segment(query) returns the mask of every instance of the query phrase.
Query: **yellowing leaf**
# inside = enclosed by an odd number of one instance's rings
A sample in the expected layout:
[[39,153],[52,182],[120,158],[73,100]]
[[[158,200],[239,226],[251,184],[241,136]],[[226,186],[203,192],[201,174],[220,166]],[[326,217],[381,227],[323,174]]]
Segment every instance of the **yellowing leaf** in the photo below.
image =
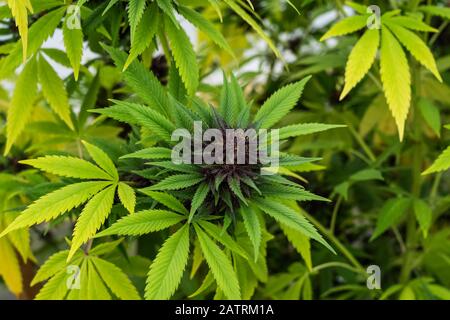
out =
[[19,29],[19,33],[22,39],[23,57],[23,62],[25,62],[27,57],[28,35],[28,11],[32,12],[32,8],[31,4],[29,0],[8,0],[8,6],[10,7],[13,17],[14,15],[16,25]]
[[51,66],[45,59],[41,54],[39,59],[38,68],[39,79],[41,84],[43,93],[45,97],[49,103],[51,107],[58,115],[69,127],[69,128],[74,129],[71,118],[70,113],[70,107],[68,98],[63,81],[59,77],[55,70]]
[[342,100],[362,79],[370,69],[375,60],[380,40],[379,31],[375,29],[366,31],[365,33],[354,47],[349,57],[347,64],[345,76],[345,86],[340,98]]
[[31,59],[27,64],[17,80],[15,89],[14,90],[10,106],[8,110],[7,125],[7,140],[4,155],[8,154],[13,144],[23,130],[28,119],[31,114],[31,112],[37,92],[37,67],[35,59]]
[[66,50],[67,56],[69,60],[74,72],[74,76],[75,80],[78,80],[79,73],[81,61],[83,53],[83,33],[81,29],[75,28],[69,28],[67,19],[70,17],[66,15],[66,20],[63,24],[63,31],[64,45]]
[[385,26],[382,30],[381,57],[381,77],[386,98],[390,109],[396,121],[400,139],[403,140],[406,119],[409,111],[411,99],[411,77],[408,62],[405,54],[399,43],[388,29]]
[[334,37],[341,36],[352,33],[361,29],[367,26],[368,16],[366,15],[359,15],[355,16],[351,16],[340,21],[331,27],[329,31],[319,40],[324,41],[330,38]]
[[399,40],[416,59],[419,62],[424,66],[431,72],[432,72],[439,81],[442,82],[442,78],[439,72],[433,55],[431,51],[422,39],[418,36],[412,32],[399,25],[389,23],[388,26]]
[[[27,48],[27,57],[31,56],[39,49],[46,39],[52,35],[59,24],[65,12],[67,7],[63,6],[61,8],[51,11],[36,21],[31,27],[29,31],[29,40]],[[0,78],[10,75],[21,63],[21,59],[23,52],[22,40],[19,40],[1,65],[0,72]]]
[[0,276],[2,276],[5,282],[8,289],[16,295],[19,295],[22,291],[22,277],[19,262],[15,252],[9,241],[5,237],[0,240]]

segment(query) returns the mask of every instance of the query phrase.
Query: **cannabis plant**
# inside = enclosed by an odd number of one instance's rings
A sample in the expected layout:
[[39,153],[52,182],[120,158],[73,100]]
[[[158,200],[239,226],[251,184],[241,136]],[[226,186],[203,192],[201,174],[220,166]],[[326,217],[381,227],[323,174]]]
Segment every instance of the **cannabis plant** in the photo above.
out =
[[[231,83],[225,77],[219,107],[210,106],[197,98],[181,97],[187,104],[179,101],[156,82],[151,83],[159,94],[155,104],[145,105],[129,101],[113,101],[113,106],[93,111],[147,131],[131,147],[136,148],[151,136],[153,146],[122,156],[118,170],[107,154],[93,145],[84,142],[84,146],[94,163],[74,157],[48,156],[21,162],[62,177],[89,180],[84,182],[71,183],[35,201],[3,231],[2,236],[19,229],[55,219],[67,212],[86,203],[76,222],[69,250],[55,254],[43,265],[34,281],[50,279],[36,298],[92,298],[89,288],[99,286],[97,299],[109,298],[108,291],[98,284],[103,280],[115,296],[122,298],[137,297],[129,284],[120,291],[120,280],[127,278],[118,268],[100,259],[97,255],[113,248],[118,243],[104,242],[90,250],[93,238],[115,235],[131,237],[170,228],[171,232],[152,263],[148,274],[145,299],[169,299],[178,287],[189,260],[191,247],[195,248],[191,263],[194,270],[205,260],[210,270],[204,281],[209,285],[216,284],[216,296],[232,299],[250,298],[258,282],[265,274],[266,242],[271,238],[265,227],[271,217],[297,238],[301,237],[306,244],[311,237],[333,250],[299,210],[295,201],[326,200],[307,191],[300,185],[284,176],[296,177],[295,173],[316,159],[283,153],[279,154],[279,173],[274,172],[258,158],[252,165],[246,155],[246,163],[238,164],[236,159],[218,164],[179,164],[172,161],[172,132],[181,128],[193,131],[195,122],[199,121],[209,128],[224,132],[228,129],[269,129],[278,123],[296,105],[309,78],[282,88],[271,96],[252,117],[252,107],[245,100],[240,86],[235,78],[231,76]],[[279,138],[282,143],[290,138],[339,127],[320,124],[298,124],[279,128]],[[79,266],[81,275],[80,286],[88,288],[85,296],[83,289],[73,296],[66,288],[66,264]],[[116,191],[118,200],[128,212],[119,219],[108,219],[109,227],[98,233],[109,216],[114,205]],[[120,69],[126,61],[125,55],[111,47],[107,49]],[[151,78],[140,63],[132,63],[130,70],[139,70],[142,77]],[[244,136],[237,139],[243,139],[244,151],[248,155],[251,141]],[[114,269],[120,277],[106,276],[103,268]],[[182,83],[171,86],[175,94],[181,91]],[[135,212],[136,201],[143,204],[141,210]],[[246,282],[238,274],[247,269]],[[276,138],[269,133],[269,145]],[[86,243],[84,255],[80,247]],[[128,159],[143,159],[139,163]],[[54,286],[60,287],[62,291],[55,291]],[[221,146],[228,144],[225,138]]]

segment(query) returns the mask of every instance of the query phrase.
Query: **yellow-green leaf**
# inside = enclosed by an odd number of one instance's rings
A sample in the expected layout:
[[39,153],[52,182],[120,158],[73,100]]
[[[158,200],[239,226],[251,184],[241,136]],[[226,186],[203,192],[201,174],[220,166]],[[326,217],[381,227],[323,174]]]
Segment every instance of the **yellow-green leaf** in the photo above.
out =
[[135,206],[136,202],[136,198],[134,190],[128,185],[126,183],[120,182],[118,185],[118,194],[121,202],[124,206],[130,213],[134,213]]
[[389,30],[385,26],[382,30],[381,57],[381,77],[386,98],[390,109],[395,119],[399,134],[400,140],[403,140],[405,124],[410,107],[411,97],[411,77],[407,58],[401,46]]
[[45,59],[42,55],[39,57],[38,70],[39,78],[43,93],[46,99],[49,103],[51,107],[66,124],[72,129],[74,129],[70,114],[71,110],[70,107],[67,93],[63,81],[59,77],[55,70],[51,66]]
[[3,279],[8,289],[16,295],[19,295],[22,291],[22,277],[20,269],[19,261],[14,249],[10,243],[5,237],[0,240],[0,275]]
[[66,50],[67,56],[73,69],[74,73],[74,77],[77,82],[79,73],[83,51],[83,33],[81,28],[69,28],[67,19],[70,17],[66,16],[66,20],[63,23],[63,31],[64,45]]
[[161,300],[166,300],[170,298],[179,286],[187,263],[189,258],[189,226],[185,225],[167,239],[159,251],[148,273],[147,284],[145,291],[145,298],[148,300],[152,300],[156,299]]
[[25,63],[27,55],[28,35],[28,11],[32,12],[32,8],[31,4],[29,0],[8,0],[8,6],[10,7],[12,14],[15,19],[16,26],[18,27],[19,33],[22,39],[23,56],[23,60]]
[[423,175],[431,174],[432,173],[441,172],[449,169],[450,167],[450,147],[448,147],[438,158],[433,164],[433,165],[424,172]]
[[101,168],[107,173],[115,180],[117,181],[119,178],[118,172],[113,162],[107,154],[101,149],[96,146],[89,143],[85,141],[83,141],[83,143],[87,150],[89,154],[96,163]]
[[27,64],[17,80],[10,105],[8,109],[7,126],[7,140],[4,155],[8,154],[13,144],[23,130],[31,114],[31,112],[37,92],[37,65],[35,59],[31,59]]
[[344,19],[338,22],[330,28],[330,30],[324,35],[322,37],[319,41],[324,41],[330,38],[334,37],[341,36],[355,32],[367,26],[368,15],[358,15],[356,16],[352,16]]
[[75,253],[78,248],[89,239],[94,236],[96,232],[101,226],[111,211],[114,199],[115,191],[115,185],[105,189],[94,196],[86,205],[77,221],[74,232],[71,246],[68,258],[68,262]]
[[370,69],[375,60],[380,40],[379,30],[375,29],[366,31],[365,33],[357,43],[353,49],[349,57],[346,68],[345,79],[345,86],[340,98],[341,100],[360,82]]
[[416,59],[419,62],[424,66],[431,72],[432,72],[437,79],[442,83],[442,78],[439,72],[433,55],[431,51],[422,39],[414,33],[399,25],[389,23],[388,26],[399,40]]

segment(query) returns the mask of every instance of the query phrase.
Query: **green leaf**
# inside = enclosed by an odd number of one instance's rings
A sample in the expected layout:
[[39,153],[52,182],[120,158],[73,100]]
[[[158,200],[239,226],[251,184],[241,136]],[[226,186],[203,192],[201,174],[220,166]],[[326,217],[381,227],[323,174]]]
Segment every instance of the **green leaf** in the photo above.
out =
[[34,104],[37,93],[37,65],[35,59],[31,59],[27,64],[17,80],[8,111],[6,132],[7,138],[4,155],[8,154],[12,146],[25,127],[26,124],[31,114],[31,110]]
[[209,38],[221,48],[227,51],[230,55],[234,57],[234,53],[224,37],[215,27],[209,20],[205,19],[202,15],[191,9],[185,6],[178,6],[178,10],[180,14],[184,16],[184,17],[201,31],[206,34]]
[[66,262],[69,251],[68,250],[64,250],[54,254],[49,258],[46,261],[39,269],[32,281],[30,286],[33,286],[40,282],[44,281],[52,277],[66,267]]
[[219,17],[219,18],[222,23],[223,19],[221,12],[220,7],[218,0],[208,0],[209,4],[213,7]]
[[141,299],[136,289],[129,279],[122,270],[115,265],[105,260],[95,257],[91,257],[90,259],[96,268],[102,279],[115,295],[121,299],[126,300],[139,300]]
[[192,199],[191,204],[191,208],[188,222],[190,223],[195,213],[200,207],[204,202],[209,192],[209,186],[206,182],[202,182],[198,187]]
[[107,173],[115,180],[117,181],[119,178],[118,172],[113,162],[109,156],[101,149],[96,146],[89,143],[85,141],[81,141],[87,150],[89,154],[98,166],[104,170]]
[[26,61],[27,54],[28,36],[28,11],[32,12],[33,9],[29,0],[19,1],[21,0],[8,0],[8,6],[10,7],[13,18],[14,16],[15,23],[17,27],[22,40],[23,53],[23,61]]
[[102,170],[93,164],[85,160],[77,158],[65,156],[45,156],[36,159],[22,160],[21,163],[26,164],[47,172],[60,176],[84,179],[97,179],[112,180],[112,177]]
[[420,6],[419,9],[424,12],[434,16],[439,16],[443,18],[448,19],[450,20],[450,8],[446,7],[435,6],[429,5],[425,5],[427,6]]
[[246,108],[246,103],[243,94],[242,90],[236,78],[232,74],[230,83],[227,80],[225,72],[223,75],[223,84],[220,99],[220,105],[219,109],[226,123],[231,126],[235,126],[237,122],[240,111]]
[[261,27],[243,8],[237,4],[235,0],[224,0],[233,11],[238,15],[253,28],[256,33],[269,45],[270,49],[274,52],[277,57],[282,57],[281,53],[279,51],[276,46],[272,41],[265,33]]
[[311,76],[309,76],[298,82],[288,85],[282,88],[273,94],[263,105],[258,111],[255,117],[254,122],[259,123],[259,128],[270,128],[278,122],[285,116],[289,113],[292,108],[294,107],[301,96],[306,83],[310,80]]
[[298,201],[324,201],[328,202],[329,200],[320,196],[314,194],[297,186],[292,186],[277,184],[271,183],[273,184],[265,184],[260,186],[260,190],[265,196],[269,196]]
[[220,289],[228,299],[235,300],[240,300],[241,296],[237,276],[230,261],[223,251],[203,232],[199,226],[194,225],[201,248],[206,261]]
[[147,285],[145,291],[145,298],[148,300],[168,300],[174,293],[179,285],[189,258],[189,226],[185,225],[175,233],[167,239],[159,251],[155,259],[150,268],[147,280]]
[[423,175],[428,175],[428,174],[440,172],[448,170],[450,167],[450,147],[448,147],[438,158],[433,164],[433,165],[424,172],[423,171]]
[[82,182],[69,185],[48,194],[40,198],[27,207],[25,211],[15,219],[13,223],[9,225],[1,235],[0,233],[0,238],[11,231],[30,226],[55,219],[62,214],[69,211],[85,202],[98,192],[111,184],[111,182],[95,181],[90,182]]
[[304,260],[308,270],[312,270],[311,246],[309,238],[300,232],[284,224],[280,224],[280,226],[289,241],[294,247]]
[[199,169],[197,166],[193,166],[190,164],[177,164],[171,161],[162,161],[160,162],[150,162],[146,163],[147,165],[159,167],[167,169],[173,171],[189,174],[194,174],[194,175],[199,173]]
[[398,221],[407,211],[411,204],[410,199],[406,198],[398,198],[394,199],[389,199],[386,203],[381,209],[378,215],[377,223],[376,228],[370,240],[371,242],[382,234],[389,228],[395,225]]
[[[164,115],[169,116],[170,102],[164,88],[152,72],[141,63],[135,61],[122,73],[127,84],[144,102]],[[122,70],[127,58],[126,54],[118,49],[104,45],[103,46],[105,49],[113,59],[116,66]]]
[[344,125],[332,125],[316,123],[304,123],[298,124],[283,127],[279,129],[279,139],[281,140],[289,138],[312,134],[327,131],[333,129],[347,127]]
[[141,20],[142,16],[143,16],[146,5],[146,0],[129,0],[128,5],[128,18],[130,26],[131,34],[131,38],[133,41],[135,33],[135,32],[138,25]]
[[417,35],[401,26],[394,24],[388,24],[389,27],[395,35],[399,40],[416,59],[419,62],[425,67],[442,83],[442,78],[439,72],[437,67],[436,62],[432,53],[425,42]]
[[242,206],[239,211],[243,218],[244,224],[246,230],[250,240],[252,243],[254,250],[254,256],[255,262],[259,255],[259,248],[261,244],[262,235],[260,223],[258,217],[256,213],[250,206],[246,207]]
[[162,210],[145,210],[124,217],[118,221],[109,228],[97,234],[96,237],[99,237],[111,235],[131,235],[136,236],[158,231],[165,229],[180,222],[186,218],[170,211]]
[[110,213],[113,205],[116,185],[113,185],[103,190],[94,196],[86,205],[82,211],[78,219],[73,233],[73,237],[69,254],[68,261],[70,260],[77,249],[84,243],[93,236],[102,225]]
[[330,38],[340,36],[346,35],[357,31],[366,27],[369,15],[355,15],[357,16],[352,16],[344,19],[340,21],[331,27],[329,31],[321,37],[320,41],[324,41]]
[[123,67],[123,70],[126,70],[133,61],[149,47],[155,35],[158,28],[159,21],[160,15],[156,4],[152,4],[147,7],[144,13],[140,22],[137,26],[136,31],[133,38],[131,42],[131,48],[130,53]]
[[144,159],[171,159],[172,150],[167,148],[159,147],[151,147],[149,148],[143,149],[138,151],[121,157],[121,159],[133,158]]
[[315,240],[322,244],[327,248],[334,253],[335,252],[331,246],[327,243],[310,222],[299,213],[292,209],[280,203],[274,198],[260,198],[254,202],[262,211],[271,216],[277,221],[286,225],[300,232],[306,236]]
[[122,243],[124,239],[123,238],[115,241],[102,243],[98,245],[97,245],[89,251],[89,255],[92,256],[98,256],[105,255],[110,253],[116,249],[120,243]]
[[121,202],[124,206],[130,213],[134,213],[134,211],[136,203],[136,198],[135,193],[132,187],[131,188],[128,184],[121,182],[119,182],[118,187],[118,192],[119,198]]
[[116,120],[133,124],[138,124],[151,130],[152,132],[163,140],[168,142],[171,141],[171,136],[176,127],[160,113],[146,106],[127,102],[114,100],[115,105],[109,108],[97,109],[94,112],[106,115]]
[[201,220],[197,222],[211,237],[220,243],[225,247],[229,249],[242,257],[246,260],[248,260],[248,255],[242,247],[225,231],[218,226],[205,220]]
[[156,2],[161,10],[162,10],[165,14],[173,23],[176,27],[177,29],[180,28],[179,24],[176,18],[174,13],[174,9],[172,4],[172,0],[156,0]]
[[66,296],[68,289],[67,282],[68,274],[66,273],[66,269],[61,270],[54,276],[44,285],[36,296],[34,300],[62,300]]
[[120,0],[110,0],[107,6],[103,12],[102,15],[104,15]]
[[350,1],[346,1],[345,4],[353,9],[358,13],[363,15],[367,13],[367,6],[363,5]]
[[160,191],[167,190],[178,190],[187,188],[195,185],[199,183],[204,180],[204,177],[198,174],[182,174],[178,175],[173,175],[150,187],[147,189],[152,190]]
[[87,271],[87,300],[111,300],[111,297],[103,281],[97,271],[95,267],[93,259],[87,259],[86,262],[88,266]]
[[345,79],[345,86],[339,100],[344,99],[347,95],[363,78],[369,71],[375,60],[380,42],[380,30],[367,30],[354,47],[349,57],[346,68]]
[[167,193],[160,192],[150,191],[143,189],[139,190],[139,191],[151,197],[158,202],[171,209],[175,211],[184,215],[189,215],[189,212],[185,207],[178,199],[171,195]]
[[234,194],[246,205],[248,205],[248,203],[241,191],[240,181],[236,178],[232,177],[227,178],[227,182],[229,186],[233,193]]
[[418,103],[418,107],[423,117],[428,125],[434,132],[438,137],[440,137],[441,131],[441,120],[440,111],[438,107],[430,100],[425,98],[421,98]]
[[[39,19],[30,27],[29,31],[27,55],[28,57],[36,53],[46,39],[52,35],[59,24],[63,16],[66,12],[67,7],[65,6],[47,13]],[[0,75],[0,79],[1,79],[13,72],[21,63],[23,50],[22,46],[22,42],[21,40],[17,42],[15,47],[5,59],[1,66]],[[37,72],[33,74],[36,76]]]
[[411,77],[407,58],[403,50],[398,42],[387,28],[382,28],[381,59],[381,77],[384,91],[389,107],[396,122],[399,134],[400,140],[403,140],[406,119],[409,111],[411,99]]
[[67,56],[73,69],[75,81],[79,80],[78,79],[81,61],[83,54],[83,33],[81,28],[68,28],[68,20],[70,16],[66,14],[66,18],[63,24],[62,32],[63,30],[63,36],[64,46],[66,50]]
[[173,56],[180,75],[189,95],[193,96],[197,89],[199,82],[199,69],[196,58],[196,55],[188,36],[182,28],[177,28],[175,24],[169,19],[166,17],[164,21],[165,25],[165,29],[170,43]]
[[422,21],[411,17],[403,16],[396,16],[398,17],[393,17],[385,19],[383,20],[390,24],[394,23],[395,24],[403,27],[409,29],[417,31],[426,32],[437,32],[438,30],[428,25]]
[[413,206],[416,218],[419,224],[424,236],[424,238],[427,238],[429,229],[430,229],[432,222],[433,214],[431,209],[429,205],[424,201],[420,199],[415,199],[413,203]]

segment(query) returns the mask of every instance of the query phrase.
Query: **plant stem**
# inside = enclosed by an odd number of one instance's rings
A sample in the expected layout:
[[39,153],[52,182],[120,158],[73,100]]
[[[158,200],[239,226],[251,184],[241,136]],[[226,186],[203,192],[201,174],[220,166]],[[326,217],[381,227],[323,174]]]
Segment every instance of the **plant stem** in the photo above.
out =
[[330,226],[330,233],[333,234],[334,234],[337,217],[337,214],[339,210],[342,200],[342,196],[340,195],[339,194],[338,199],[333,210],[331,223]]
[[[422,180],[421,172],[422,166],[422,155],[421,134],[420,119],[418,115],[418,108],[414,108],[412,111],[413,115],[413,138],[414,143],[413,152],[413,181],[411,191],[412,198],[420,198],[421,194]],[[410,209],[408,213],[406,235],[406,252],[404,256],[403,264],[400,276],[400,283],[406,283],[409,281],[413,267],[414,252],[415,250],[417,240],[416,219],[413,209]],[[415,62],[412,69],[413,71],[413,75],[415,90],[415,95],[412,106],[416,107],[418,98],[420,95],[420,66]]]
[[302,210],[302,214],[315,225],[316,228],[329,239],[336,248],[358,269],[362,272],[365,272],[365,269],[363,267],[351,253],[331,232],[312,216],[308,213],[306,211]]

